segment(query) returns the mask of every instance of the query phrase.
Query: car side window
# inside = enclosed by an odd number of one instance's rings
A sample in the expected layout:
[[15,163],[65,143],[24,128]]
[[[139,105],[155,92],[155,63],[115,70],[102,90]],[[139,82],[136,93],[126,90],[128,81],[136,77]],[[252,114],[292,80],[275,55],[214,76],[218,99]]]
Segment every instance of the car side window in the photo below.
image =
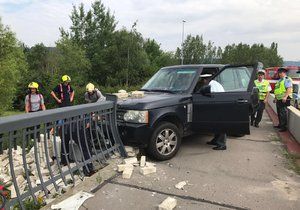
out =
[[215,79],[217,81],[222,85],[226,93],[227,92],[246,91],[249,85],[250,80],[251,76],[252,70],[245,67],[231,67],[233,68],[228,68],[222,71]]

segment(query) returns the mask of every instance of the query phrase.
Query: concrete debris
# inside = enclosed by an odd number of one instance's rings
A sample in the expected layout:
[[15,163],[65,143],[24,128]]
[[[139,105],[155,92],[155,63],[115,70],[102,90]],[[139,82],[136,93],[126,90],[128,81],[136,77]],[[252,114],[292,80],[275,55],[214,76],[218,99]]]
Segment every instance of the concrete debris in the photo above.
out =
[[82,204],[89,198],[93,197],[95,195],[86,192],[80,191],[74,195],[55,205],[51,205],[51,209],[69,210],[75,210],[79,209]]
[[141,167],[140,169],[140,173],[143,175],[147,175],[152,173],[156,173],[156,167],[154,166],[144,166],[146,167]]
[[182,181],[178,183],[175,185],[175,188],[182,190],[187,183],[186,181]]
[[124,168],[131,168],[133,171],[133,165],[129,164],[121,164],[117,166],[117,170],[118,172],[122,172],[126,169]]
[[143,98],[144,96],[144,91],[132,91],[131,93],[131,97],[136,98]]
[[125,150],[127,153],[130,152],[134,152],[134,148],[130,146],[125,146]]
[[143,167],[146,165],[146,156],[141,156],[140,162],[140,166]]
[[124,159],[124,163],[127,164],[133,164],[138,163],[138,161],[136,157],[130,157],[132,158],[128,158]]
[[133,172],[133,167],[127,167],[129,166],[125,167],[124,172],[123,170],[122,178],[126,179],[130,179]]
[[177,200],[175,198],[169,197],[163,201],[158,207],[159,210],[171,210],[175,208],[177,204]]

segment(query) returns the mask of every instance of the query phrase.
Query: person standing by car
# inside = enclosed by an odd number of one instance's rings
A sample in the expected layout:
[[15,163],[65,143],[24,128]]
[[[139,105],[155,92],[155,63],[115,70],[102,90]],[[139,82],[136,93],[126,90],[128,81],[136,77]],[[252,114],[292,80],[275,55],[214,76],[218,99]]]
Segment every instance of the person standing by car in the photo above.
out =
[[258,88],[259,92],[259,105],[258,107],[251,116],[251,125],[257,127],[259,127],[259,124],[262,118],[263,112],[265,108],[265,103],[266,105],[269,96],[272,89],[270,85],[269,81],[268,81],[264,79],[265,75],[265,70],[261,69],[259,70],[258,71],[258,76],[257,80],[254,81],[255,86]]
[[276,83],[274,92],[275,96],[275,100],[274,101],[276,104],[277,111],[279,122],[278,126],[274,126],[275,128],[279,128],[279,132],[282,132],[287,131],[287,108],[290,104],[290,100],[292,99],[293,88],[292,79],[286,75],[287,70],[284,68],[280,68],[279,67],[278,72],[280,78],[277,83]]
[[[62,75],[62,83],[61,83],[54,88],[51,92],[51,96],[54,98],[60,108],[61,107],[71,106],[73,101],[74,101],[74,91],[70,85],[71,79],[68,75],[64,75],[63,77]],[[59,97],[56,96],[58,95]]]
[[99,101],[104,101],[106,100],[106,96],[105,98],[100,91],[96,88],[95,87],[92,83],[88,83],[86,86],[86,92],[84,96],[85,97],[85,101],[88,103],[93,103]]
[[[207,144],[212,145],[216,146],[212,148],[215,150],[225,150],[227,149],[226,145],[226,141],[227,137],[226,133],[216,133],[215,132],[214,137],[211,141],[207,142]],[[209,78],[213,76],[210,74],[204,74],[199,76],[202,78],[202,84],[207,85],[207,83],[210,87],[210,91],[211,93],[216,92],[225,92],[225,91],[222,85],[218,82],[214,80],[211,80],[209,83]]]

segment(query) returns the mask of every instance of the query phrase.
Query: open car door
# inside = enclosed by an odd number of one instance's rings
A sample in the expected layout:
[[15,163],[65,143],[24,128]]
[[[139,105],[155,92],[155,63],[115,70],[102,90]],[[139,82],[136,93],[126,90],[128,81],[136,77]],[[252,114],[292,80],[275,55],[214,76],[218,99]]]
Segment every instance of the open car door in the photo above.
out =
[[211,132],[218,133],[218,132],[230,134],[250,134],[249,123],[249,116],[251,108],[251,95],[252,93],[257,70],[257,66],[246,66],[226,66],[212,78],[210,83],[219,83],[224,88],[223,92],[214,92],[214,87],[211,91],[211,86],[204,86],[198,91],[192,94],[193,108],[193,112],[192,129],[197,132]]

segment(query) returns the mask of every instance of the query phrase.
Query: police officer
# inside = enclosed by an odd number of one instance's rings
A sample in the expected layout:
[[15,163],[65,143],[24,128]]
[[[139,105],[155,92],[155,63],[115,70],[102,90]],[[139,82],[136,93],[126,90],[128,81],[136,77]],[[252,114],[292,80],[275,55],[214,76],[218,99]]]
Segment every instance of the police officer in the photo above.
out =
[[[62,78],[62,83],[61,83],[54,88],[51,92],[51,95],[56,101],[60,108],[61,107],[71,106],[74,99],[74,91],[70,85],[71,79],[68,75],[63,75]],[[58,94],[59,97],[58,98],[56,94]]]
[[286,75],[287,70],[284,68],[279,68],[278,70],[278,74],[280,78],[276,84],[274,90],[275,98],[274,102],[276,103],[277,111],[279,122],[280,123],[276,126],[273,127],[278,128],[280,132],[283,132],[287,130],[287,108],[290,104],[290,100],[292,99],[292,92],[293,94],[292,85],[292,79]]
[[259,124],[262,118],[263,112],[265,108],[265,105],[267,102],[270,92],[272,89],[269,82],[270,81],[264,80],[265,72],[262,68],[261,70],[258,70],[258,76],[257,80],[254,81],[256,87],[258,88],[259,92],[259,104],[258,109],[254,111],[254,112],[251,116],[251,125],[254,125],[255,127],[259,127]]

